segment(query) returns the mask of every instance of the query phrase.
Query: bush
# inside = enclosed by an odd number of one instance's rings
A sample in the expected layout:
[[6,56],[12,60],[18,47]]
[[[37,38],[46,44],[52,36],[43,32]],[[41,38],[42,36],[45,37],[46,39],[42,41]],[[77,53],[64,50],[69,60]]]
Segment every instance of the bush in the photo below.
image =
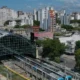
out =
[[76,65],[76,69],[80,70],[80,49],[78,49],[77,51],[76,49],[75,55]]
[[68,31],[72,31],[74,28],[70,25],[62,25],[61,28],[63,28],[67,30]]
[[70,23],[79,23],[80,25],[80,20],[71,20]]
[[4,22],[4,26],[10,25],[9,24],[9,20],[8,20]]
[[54,33],[54,36],[61,36],[63,34],[59,33]]
[[29,25],[22,25],[24,26],[15,25],[14,29],[15,28],[28,28],[32,26]]
[[14,29],[15,28],[20,28],[20,26],[19,25],[15,25]]
[[40,26],[40,21],[38,21],[34,20],[34,26]]
[[76,41],[75,51],[79,49],[80,49],[80,41]]
[[60,57],[55,57],[54,61],[58,63],[60,63]]
[[39,30],[40,31],[46,31],[41,28]]

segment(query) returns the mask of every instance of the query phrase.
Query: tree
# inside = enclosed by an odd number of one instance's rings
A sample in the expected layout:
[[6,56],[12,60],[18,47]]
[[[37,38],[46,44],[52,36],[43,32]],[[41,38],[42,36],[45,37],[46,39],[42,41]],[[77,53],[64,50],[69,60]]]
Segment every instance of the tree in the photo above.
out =
[[34,26],[40,26],[40,21],[38,21],[34,20]]
[[54,36],[62,36],[64,34],[60,33],[54,33]]
[[62,45],[58,39],[50,40],[52,39],[46,39],[48,40],[44,40],[43,43],[43,52],[42,57],[48,57],[52,60],[56,59],[54,58],[56,57],[60,57],[60,55],[62,55],[64,53],[65,49],[65,47],[63,43]]
[[16,20],[16,24],[20,26],[21,20]]
[[80,70],[80,49],[79,49],[75,52],[75,56],[76,64],[76,69]]
[[80,20],[71,20],[70,23],[79,23],[80,25]]
[[30,25],[25,25],[21,26],[21,28],[28,28],[32,26]]
[[42,40],[36,40],[36,45],[41,46],[42,44]]
[[60,19],[56,19],[56,23],[61,24],[61,23]]
[[14,29],[15,28],[28,28],[32,26],[29,25],[25,25],[19,26],[21,25],[15,25]]
[[72,31],[74,28],[70,25],[62,25],[61,28],[63,28],[67,30],[68,31]]
[[80,41],[76,41],[76,45],[75,50],[80,49]]
[[20,26],[19,25],[15,25],[14,28],[20,28]]
[[40,28],[39,31],[46,31],[44,29]]
[[10,25],[9,24],[9,20],[8,20],[4,22],[4,26]]

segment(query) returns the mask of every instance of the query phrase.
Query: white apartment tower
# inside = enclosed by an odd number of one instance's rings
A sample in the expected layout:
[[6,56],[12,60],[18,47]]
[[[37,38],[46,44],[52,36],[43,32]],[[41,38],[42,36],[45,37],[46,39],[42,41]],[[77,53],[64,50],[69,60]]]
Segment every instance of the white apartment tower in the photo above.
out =
[[0,9],[0,26],[3,26],[5,21],[12,19],[18,18],[17,17],[17,12],[13,10],[8,8],[5,6],[1,8]]
[[33,14],[24,12],[22,13],[24,14],[20,15],[19,16],[17,19],[11,20],[9,26],[13,26],[13,27],[18,24],[17,23],[16,21],[19,20],[20,21],[19,24],[20,26],[25,25],[29,25],[33,26]]
[[37,20],[40,21],[40,13],[41,9],[40,8],[37,12]]
[[65,10],[62,10],[60,13],[60,18],[62,26],[63,25],[70,25],[70,15],[67,14]]
[[48,30],[48,14],[49,10],[53,10],[53,7],[46,7],[42,9],[41,8],[40,15],[40,28],[45,29],[43,30]]
[[40,21],[40,28],[41,28],[47,31],[48,29],[48,14],[49,10],[53,10],[53,7],[47,7],[37,10],[35,8],[33,14],[34,20]]
[[37,20],[37,11],[38,10],[34,9],[33,14],[33,20]]

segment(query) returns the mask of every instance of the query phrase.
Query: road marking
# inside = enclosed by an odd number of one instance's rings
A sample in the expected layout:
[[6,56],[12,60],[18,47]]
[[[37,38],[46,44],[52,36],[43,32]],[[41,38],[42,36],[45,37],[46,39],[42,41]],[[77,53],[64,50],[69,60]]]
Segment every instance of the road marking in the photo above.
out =
[[27,78],[13,70],[6,65],[4,65],[7,69],[14,73],[27,80],[32,80],[28,78]]

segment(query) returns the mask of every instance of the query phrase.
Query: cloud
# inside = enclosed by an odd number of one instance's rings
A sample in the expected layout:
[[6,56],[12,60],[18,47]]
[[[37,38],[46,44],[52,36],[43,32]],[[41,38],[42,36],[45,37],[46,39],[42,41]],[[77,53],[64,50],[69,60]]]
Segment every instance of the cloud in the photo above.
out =
[[42,2],[38,3],[38,7],[41,8],[46,6],[46,4],[44,3],[40,3]]
[[32,7],[28,5],[27,8],[32,8]]
[[39,3],[39,6],[43,6],[44,4],[43,3]]
[[56,0],[64,3],[64,6],[62,7],[69,8],[75,8],[80,7],[80,0]]
[[73,3],[78,2],[78,0],[58,0],[66,3]]

